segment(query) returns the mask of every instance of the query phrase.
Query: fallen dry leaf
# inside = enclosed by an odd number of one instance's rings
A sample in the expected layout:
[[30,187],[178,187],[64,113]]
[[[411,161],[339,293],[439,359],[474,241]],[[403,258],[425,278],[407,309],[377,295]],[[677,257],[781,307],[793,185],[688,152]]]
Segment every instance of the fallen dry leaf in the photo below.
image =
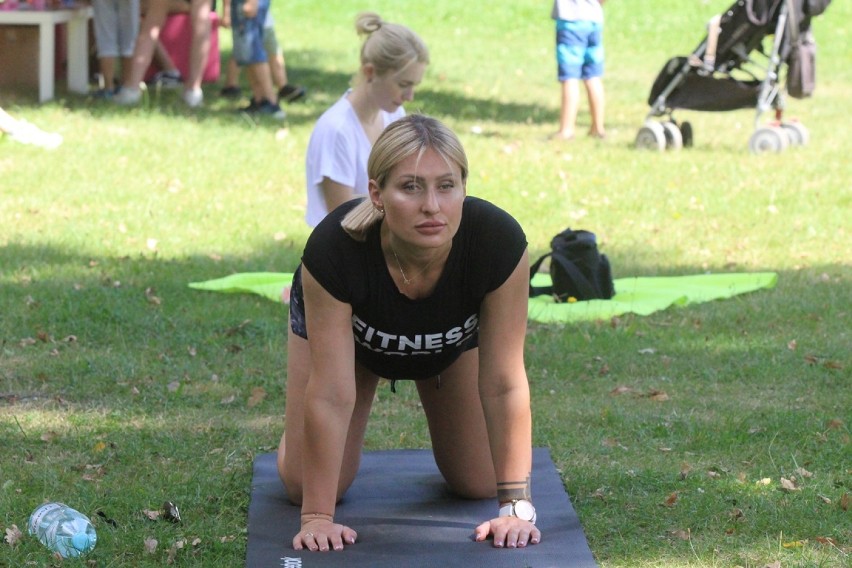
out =
[[179,539],[170,548],[167,555],[167,564],[174,564],[176,556],[178,551],[184,548],[186,541],[185,539]]
[[6,528],[4,540],[12,547],[16,546],[22,537],[22,533],[14,523],[11,527]]
[[827,504],[831,504],[832,502],[833,501],[829,498],[823,495],[817,495],[817,496],[823,503]]
[[662,504],[662,506],[671,507],[672,507],[677,503],[678,499],[678,492],[673,492],[668,496]]
[[827,428],[830,429],[840,429],[844,426],[844,422],[842,420],[838,419],[831,419],[827,424]]
[[601,445],[605,447],[617,447],[626,451],[628,448],[620,443],[617,439],[611,438],[605,438],[601,441]]
[[633,389],[627,386],[619,386],[610,391],[611,396],[612,395],[618,395],[633,392]]
[[690,464],[683,462],[681,465],[680,471],[679,475],[681,480],[682,480],[686,479],[690,472],[692,468]]
[[771,484],[771,478],[763,478],[755,482],[758,485],[762,485],[766,486]]
[[260,387],[255,387],[251,389],[251,394],[248,400],[247,404],[248,408],[252,408],[256,406],[262,402],[266,398],[267,394],[264,388]]
[[162,301],[156,294],[156,290],[152,287],[148,287],[145,291],[145,295],[146,299],[150,304],[155,305],[161,305]]
[[43,433],[40,437],[41,440],[48,443],[53,442],[58,436],[57,432],[53,431],[50,431]]
[[657,390],[651,390],[646,396],[652,400],[660,402],[664,401],[668,401],[670,397],[665,391]]
[[794,339],[787,343],[787,348],[792,351],[795,351],[797,347],[797,341]]
[[849,510],[850,498],[848,493],[844,493],[841,498],[840,501],[840,506],[842,510],[847,511]]
[[780,480],[780,488],[782,491],[789,492],[799,491],[802,489],[795,484],[795,478],[788,479],[781,477]]
[[796,473],[804,478],[813,478],[814,474],[811,472],[801,467],[798,467],[795,471],[797,472]]
[[782,568],[781,562],[779,561],[775,561],[775,562],[768,564],[765,565],[761,568]]
[[238,325],[229,329],[224,334],[229,337],[241,332],[244,327],[251,323],[251,319],[246,319]]
[[682,540],[690,540],[691,534],[689,529],[684,530],[680,529],[676,530],[672,530],[668,533],[673,537],[678,538]]
[[830,537],[816,537],[813,539],[821,544],[826,544],[834,547],[838,547],[838,542],[834,539]]
[[150,520],[154,521],[158,520],[159,517],[161,513],[160,511],[149,510],[145,509],[147,510],[143,510],[143,514]]
[[154,554],[156,552],[158,545],[158,540],[149,537],[144,540],[144,546],[146,553],[150,554]]
[[729,517],[734,521],[742,521],[745,519],[745,515],[743,511],[739,508],[735,508],[729,512]]
[[799,540],[795,541],[786,542],[782,543],[782,548],[799,548],[803,547],[807,544],[808,540]]

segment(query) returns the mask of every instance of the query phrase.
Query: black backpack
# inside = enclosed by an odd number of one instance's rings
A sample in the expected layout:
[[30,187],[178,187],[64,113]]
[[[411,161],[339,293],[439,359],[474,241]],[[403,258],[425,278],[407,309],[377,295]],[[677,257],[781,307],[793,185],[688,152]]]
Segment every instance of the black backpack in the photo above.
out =
[[615,293],[610,264],[606,255],[599,253],[594,233],[583,230],[574,231],[569,228],[555,236],[551,241],[551,251],[538,259],[530,266],[530,279],[538,272],[543,261],[550,256],[550,271],[552,286],[539,287],[530,285],[529,291],[531,297],[543,294],[552,294],[556,302],[567,302],[570,296],[577,300],[610,299]]

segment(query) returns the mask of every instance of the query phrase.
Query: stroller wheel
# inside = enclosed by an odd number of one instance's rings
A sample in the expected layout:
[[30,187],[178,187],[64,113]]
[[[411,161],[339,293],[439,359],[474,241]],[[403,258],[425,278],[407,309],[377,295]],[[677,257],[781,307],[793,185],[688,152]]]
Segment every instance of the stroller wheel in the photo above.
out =
[[649,120],[641,127],[637,134],[635,141],[635,147],[638,149],[643,149],[659,151],[663,151],[666,146],[666,137],[663,125],[653,120]]
[[693,131],[691,123],[687,121],[685,121],[680,124],[680,128],[682,139],[683,147],[689,148],[693,146]]
[[809,141],[809,131],[802,123],[795,121],[797,122],[786,123],[782,123],[781,126],[787,134],[792,146],[801,146],[806,145]]
[[749,141],[749,148],[752,153],[758,154],[766,152],[781,152],[787,148],[790,142],[786,130],[779,126],[764,126],[758,128],[753,134]]
[[683,142],[682,133],[675,122],[665,122],[662,123],[666,144],[666,148],[672,150],[680,150],[683,146]]

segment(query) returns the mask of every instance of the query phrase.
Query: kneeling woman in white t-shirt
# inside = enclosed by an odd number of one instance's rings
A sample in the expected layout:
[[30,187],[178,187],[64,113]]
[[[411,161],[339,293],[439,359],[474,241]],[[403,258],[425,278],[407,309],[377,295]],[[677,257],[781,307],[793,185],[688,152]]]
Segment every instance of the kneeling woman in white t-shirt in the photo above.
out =
[[312,228],[337,206],[357,196],[366,196],[368,192],[367,161],[372,146],[385,127],[405,114],[403,103],[413,100],[415,87],[421,82],[429,57],[427,46],[418,35],[403,25],[385,22],[376,13],[364,12],[357,17],[355,26],[358,33],[366,36],[361,48],[360,67],[352,88],[319,118],[310,138],[306,156],[307,222]]

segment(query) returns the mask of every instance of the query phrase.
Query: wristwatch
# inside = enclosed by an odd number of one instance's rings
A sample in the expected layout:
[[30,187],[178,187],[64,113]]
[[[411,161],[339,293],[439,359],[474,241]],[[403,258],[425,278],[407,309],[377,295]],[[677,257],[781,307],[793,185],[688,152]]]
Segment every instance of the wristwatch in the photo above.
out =
[[525,499],[518,499],[505,504],[500,507],[498,515],[501,516],[512,516],[531,522],[535,525],[536,519],[536,509],[530,501]]

